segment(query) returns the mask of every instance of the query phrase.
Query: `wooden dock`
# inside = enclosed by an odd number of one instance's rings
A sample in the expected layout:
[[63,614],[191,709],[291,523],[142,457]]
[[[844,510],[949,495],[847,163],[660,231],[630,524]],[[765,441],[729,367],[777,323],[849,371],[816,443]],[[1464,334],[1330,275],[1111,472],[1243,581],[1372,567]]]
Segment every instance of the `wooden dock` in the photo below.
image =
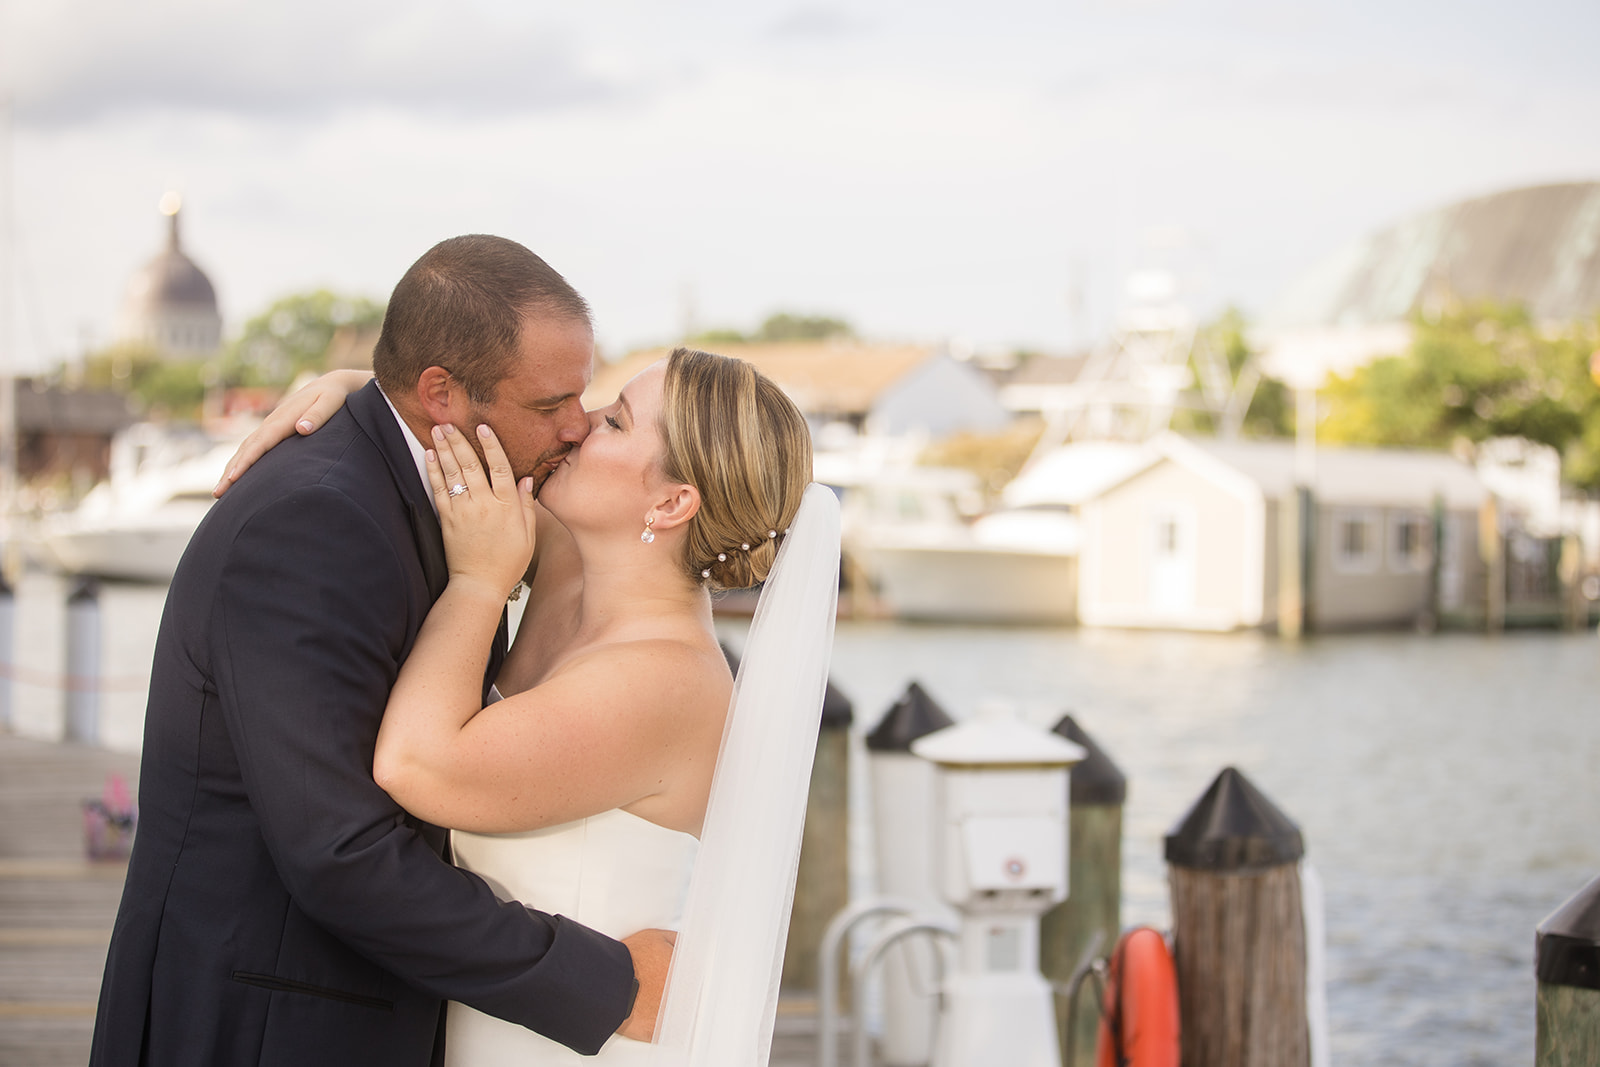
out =
[[90,863],[85,858],[82,800],[101,796],[108,774],[121,774],[136,788],[138,757],[83,746],[30,741],[0,733],[0,1064],[33,1067],[81,1065],[87,1061],[103,963],[124,880],[124,863]]
[[[82,800],[100,796],[109,774],[121,774],[135,790],[139,757],[85,746],[25,740],[0,731],[0,1067],[78,1067],[87,1062],[104,959],[125,876],[125,863],[89,863],[85,857]],[[807,998],[785,998],[780,1004],[770,1067],[808,1067],[815,1062],[815,1004]]]

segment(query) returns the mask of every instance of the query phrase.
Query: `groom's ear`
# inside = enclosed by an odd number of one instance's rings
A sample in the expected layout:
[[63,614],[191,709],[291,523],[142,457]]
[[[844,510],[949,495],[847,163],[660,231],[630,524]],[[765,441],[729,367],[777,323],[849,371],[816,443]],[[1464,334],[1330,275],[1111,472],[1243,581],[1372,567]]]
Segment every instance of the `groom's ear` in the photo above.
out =
[[654,530],[665,530],[685,524],[698,512],[701,502],[699,490],[692,485],[680,484],[669,488],[668,492],[657,503],[653,509],[653,513],[656,517]]
[[430,366],[420,373],[416,386],[416,398],[423,414],[430,424],[454,423],[462,413],[457,410],[464,395],[461,385],[444,367]]

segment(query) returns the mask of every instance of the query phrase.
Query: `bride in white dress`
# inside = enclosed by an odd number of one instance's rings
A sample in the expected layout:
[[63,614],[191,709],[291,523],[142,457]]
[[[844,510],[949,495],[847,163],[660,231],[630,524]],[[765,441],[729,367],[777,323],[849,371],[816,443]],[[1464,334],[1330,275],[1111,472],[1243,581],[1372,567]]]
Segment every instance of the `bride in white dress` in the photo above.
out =
[[[774,384],[738,360],[681,349],[632,380],[613,404],[590,414],[591,434],[547,478],[535,503],[529,478],[517,484],[492,431],[436,427],[427,471],[439,512],[451,574],[394,686],[378,741],[373,776],[404,808],[452,831],[455,862],[481,875],[506,901],[521,901],[618,938],[649,928],[681,930],[654,1045],[613,1036],[595,1059],[458,1003],[447,1011],[446,1063],[453,1067],[567,1063],[753,1065],[766,1063],[837,590],[837,504],[826,488],[810,487],[811,445],[802,415]],[[767,582],[734,685],[712,626],[710,592]],[[496,685],[504,700],[478,707],[485,661],[507,595],[527,572],[530,603]],[[476,431],[482,458],[465,438]]]

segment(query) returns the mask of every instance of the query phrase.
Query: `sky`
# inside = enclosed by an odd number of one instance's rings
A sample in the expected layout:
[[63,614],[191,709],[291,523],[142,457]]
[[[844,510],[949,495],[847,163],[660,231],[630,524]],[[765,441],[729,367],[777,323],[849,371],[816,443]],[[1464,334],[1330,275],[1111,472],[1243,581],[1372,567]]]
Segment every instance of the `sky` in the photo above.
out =
[[776,310],[843,317],[869,338],[1064,352],[1105,334],[1134,270],[1167,267],[1198,314],[1233,305],[1259,317],[1294,278],[1350,241],[1417,211],[1521,185],[1600,178],[1600,5],[1590,0],[1303,0],[1046,0],[805,2],[616,0],[555,4],[531,0],[0,0],[0,93],[12,99],[13,345],[19,369],[43,368],[109,342],[126,280],[165,240],[157,203],[169,187],[182,193],[185,248],[216,284],[228,333],[283,295],[320,287],[383,299],[409,263],[439,239],[463,232],[501,233],[534,249],[590,298],[603,354],[677,340],[687,327],[752,329]]

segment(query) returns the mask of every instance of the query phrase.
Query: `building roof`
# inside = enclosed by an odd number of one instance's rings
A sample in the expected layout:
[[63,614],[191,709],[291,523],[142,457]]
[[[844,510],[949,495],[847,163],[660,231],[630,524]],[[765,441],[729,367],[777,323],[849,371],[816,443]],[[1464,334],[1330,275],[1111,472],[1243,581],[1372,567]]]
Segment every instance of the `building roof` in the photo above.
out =
[[[1476,510],[1489,495],[1474,467],[1446,453],[1416,450],[1352,448],[1320,446],[1315,451],[1312,491],[1319,502],[1356,506],[1393,507],[1428,507],[1437,496],[1452,510]],[[1292,494],[1296,486],[1295,444],[1282,441],[1230,441],[1182,437],[1168,433],[1152,442],[1154,456],[1146,468],[1162,458],[1201,470],[1212,464],[1250,481],[1268,498],[1278,499]]]
[[1424,212],[1348,245],[1293,283],[1254,331],[1269,373],[1297,385],[1316,386],[1330,372],[1344,374],[1378,356],[1398,354],[1410,346],[1410,318],[1442,309],[1452,302],[1485,300],[1525,305],[1538,322],[1562,323],[1592,315],[1600,306],[1600,182],[1580,182],[1514,189]]
[[[930,346],[869,344],[863,341],[828,341],[761,344],[718,344],[717,353],[746,360],[775,381],[807,415],[846,417],[863,416],[872,409],[881,394],[936,353]],[[583,400],[587,408],[609,403],[627,381],[650,364],[667,356],[672,349],[664,347],[632,353],[619,361],[598,367]]]
[[1460,202],[1419,214],[1346,246],[1293,285],[1263,323],[1263,328],[1356,327],[1403,321],[1446,300],[1488,300],[1524,303],[1539,321],[1565,322],[1592,314],[1600,305],[1600,182],[1590,181],[1521,188]]
[[80,434],[109,436],[137,420],[126,395],[108,390],[85,389],[69,390],[28,379],[18,379],[15,386],[16,426],[23,433]]
[[1149,465],[1146,447],[1136,443],[1115,441],[1085,441],[1065,444],[1041,455],[1021,471],[1003,490],[1003,500],[1008,507],[1079,506],[1105,489],[1127,478],[1131,472]]

